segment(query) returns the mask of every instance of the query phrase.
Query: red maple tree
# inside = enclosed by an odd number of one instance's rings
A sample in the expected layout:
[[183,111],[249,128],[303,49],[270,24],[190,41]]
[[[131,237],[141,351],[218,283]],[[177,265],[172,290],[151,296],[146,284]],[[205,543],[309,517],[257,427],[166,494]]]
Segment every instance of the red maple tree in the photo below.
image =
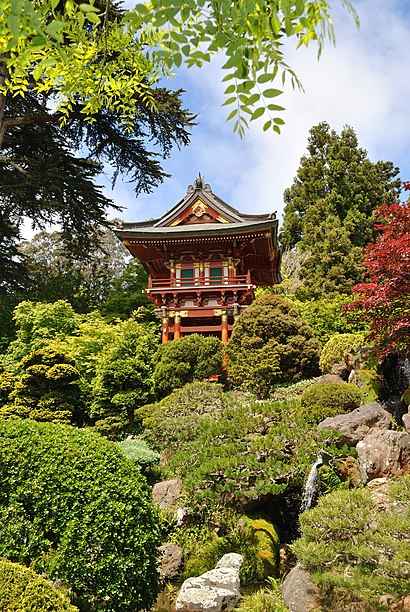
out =
[[[375,342],[378,356],[382,358],[393,352],[406,356],[410,356],[410,199],[405,202],[397,202],[391,205],[383,205],[375,211],[376,229],[381,232],[376,241],[364,248],[364,263],[371,281],[356,285],[351,292],[358,297],[355,301],[344,307],[345,311],[355,311],[360,318],[369,324],[370,332],[368,339]],[[410,182],[403,182],[403,188],[410,191]]]

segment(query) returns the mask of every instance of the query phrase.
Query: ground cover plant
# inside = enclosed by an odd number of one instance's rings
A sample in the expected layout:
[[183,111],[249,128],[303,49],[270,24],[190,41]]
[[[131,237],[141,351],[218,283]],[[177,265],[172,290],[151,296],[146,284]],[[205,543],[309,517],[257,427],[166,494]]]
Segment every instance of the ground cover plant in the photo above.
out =
[[26,565],[53,580],[62,580],[72,592],[74,605],[87,612],[118,612],[128,609],[139,610],[147,608],[155,597],[157,589],[156,556],[158,521],[145,480],[137,469],[114,444],[89,431],[81,430],[68,426],[15,420],[0,422],[0,555],[12,561]]

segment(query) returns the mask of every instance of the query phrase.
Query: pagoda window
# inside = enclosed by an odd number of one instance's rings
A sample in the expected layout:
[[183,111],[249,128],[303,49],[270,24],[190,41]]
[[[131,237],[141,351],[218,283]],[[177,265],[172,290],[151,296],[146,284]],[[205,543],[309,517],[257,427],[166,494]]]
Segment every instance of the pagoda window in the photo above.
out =
[[210,284],[213,285],[218,285],[222,284],[222,274],[223,272],[222,267],[211,267],[210,270]]
[[194,279],[195,277],[194,272],[194,268],[182,268],[181,271],[181,285],[184,286],[192,286],[194,283]]

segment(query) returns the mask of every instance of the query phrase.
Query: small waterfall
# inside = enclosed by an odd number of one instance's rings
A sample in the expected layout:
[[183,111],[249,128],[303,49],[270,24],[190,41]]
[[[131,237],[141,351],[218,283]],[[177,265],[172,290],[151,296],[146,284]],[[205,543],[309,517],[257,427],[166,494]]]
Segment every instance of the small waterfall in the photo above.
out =
[[322,455],[320,454],[312,467],[310,471],[304,488],[300,510],[302,512],[309,510],[313,502],[315,495],[318,490],[318,468],[323,462]]

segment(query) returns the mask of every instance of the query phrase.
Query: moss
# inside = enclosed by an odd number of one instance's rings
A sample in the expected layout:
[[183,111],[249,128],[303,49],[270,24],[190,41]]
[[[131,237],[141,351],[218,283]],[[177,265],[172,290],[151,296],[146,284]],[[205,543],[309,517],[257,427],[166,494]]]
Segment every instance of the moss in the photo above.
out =
[[277,575],[278,571],[279,545],[280,544],[279,539],[275,526],[270,522],[262,518],[252,519],[248,517],[242,517],[245,523],[256,537],[258,544],[256,550],[256,554],[263,564],[265,572],[265,576],[273,576]]

